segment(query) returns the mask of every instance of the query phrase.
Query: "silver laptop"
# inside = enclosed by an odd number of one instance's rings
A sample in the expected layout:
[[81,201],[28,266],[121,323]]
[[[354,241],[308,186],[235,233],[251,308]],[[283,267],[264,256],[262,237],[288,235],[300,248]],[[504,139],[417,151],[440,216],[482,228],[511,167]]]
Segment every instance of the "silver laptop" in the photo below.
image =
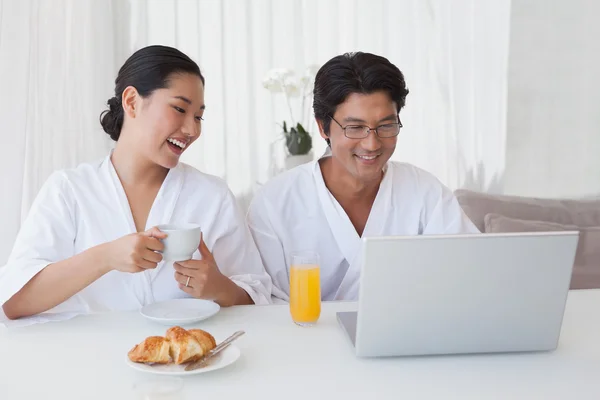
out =
[[363,239],[360,260],[362,264],[358,306],[358,312],[338,312],[338,320],[348,335],[358,357],[427,355],[543,351],[557,348],[579,234],[570,232],[490,234],[433,235],[367,238]]

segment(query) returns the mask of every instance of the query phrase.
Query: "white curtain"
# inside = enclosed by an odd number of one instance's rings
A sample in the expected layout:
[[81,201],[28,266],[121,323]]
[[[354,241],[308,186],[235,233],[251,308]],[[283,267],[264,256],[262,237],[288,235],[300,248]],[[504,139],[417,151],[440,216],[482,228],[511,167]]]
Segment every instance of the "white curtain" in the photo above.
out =
[[[482,190],[501,191],[504,158],[506,97],[510,1],[481,2],[474,0],[447,1],[441,0],[260,0],[251,2],[235,0],[141,0],[131,2],[133,50],[146,45],[158,43],[176,46],[198,61],[206,75],[207,112],[202,141],[187,153],[184,160],[204,170],[224,177],[243,202],[250,197],[255,184],[268,180],[272,158],[271,144],[282,134],[276,124],[288,116],[285,102],[275,100],[260,84],[267,70],[275,67],[290,68],[300,71],[312,64],[321,65],[333,56],[349,51],[369,51],[386,56],[404,72],[411,93],[402,116],[404,127],[394,159],[412,162],[432,172],[452,188],[464,186]],[[325,142],[315,135],[315,157],[324,151]],[[311,133],[318,135],[313,123]],[[281,156],[275,161],[281,165]]]
[[[363,50],[386,56],[404,72],[411,93],[401,116],[404,125],[394,159],[411,162],[432,172],[451,188],[465,186],[485,190],[501,191],[504,164],[506,77],[509,29],[510,0],[487,2],[469,0],[252,0],[0,0],[1,133],[6,145],[12,142],[7,158],[2,159],[3,205],[0,216],[5,223],[0,244],[0,266],[8,254],[22,215],[26,214],[38,188],[52,171],[103,156],[110,147],[109,137],[102,132],[97,119],[112,91],[117,69],[133,51],[149,44],[174,45],[198,62],[206,78],[206,118],[201,139],[184,154],[183,160],[204,171],[224,178],[245,207],[257,185],[266,182],[281,164],[284,156],[279,123],[289,116],[286,104],[262,87],[262,79],[271,68],[290,68],[300,72],[312,64],[320,65],[342,52]],[[311,123],[315,158],[323,152],[326,146]]]
[[[442,0],[383,2],[381,9],[362,10],[371,21],[383,12],[388,17],[379,32],[381,46],[371,48],[386,55],[404,71],[410,92],[406,108],[401,115],[404,126],[394,159],[411,162],[431,172],[452,189],[463,187],[484,191],[498,192],[502,191],[502,177],[504,166],[506,131],[505,127],[507,71],[509,32],[510,0],[487,2],[472,0],[446,1]],[[356,48],[370,47],[358,40]],[[368,32],[356,32],[363,39]]]
[[111,143],[99,124],[99,115],[112,89],[115,67],[112,7],[110,1],[84,0],[64,0],[59,3],[53,0],[0,0],[0,132],[4,147],[0,161],[2,207],[0,209],[0,266],[4,263],[10,251],[21,220],[26,214],[39,189],[51,172],[57,169],[74,166],[83,161],[93,160],[107,153]]

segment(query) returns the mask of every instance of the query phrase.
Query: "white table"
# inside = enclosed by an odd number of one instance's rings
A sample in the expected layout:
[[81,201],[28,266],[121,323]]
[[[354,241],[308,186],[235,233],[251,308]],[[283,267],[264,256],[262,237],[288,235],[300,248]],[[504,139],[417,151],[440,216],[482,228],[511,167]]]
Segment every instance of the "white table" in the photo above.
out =
[[[558,351],[548,353],[396,358],[363,360],[355,358],[349,341],[338,325],[335,316],[335,311],[356,309],[356,303],[325,303],[319,324],[312,328],[296,327],[290,319],[286,305],[236,307],[222,310],[217,316],[196,325],[222,338],[241,328],[247,332],[237,343],[243,354],[236,363],[217,371],[184,378],[184,399],[193,399],[416,399],[600,399],[600,291],[570,292]],[[154,377],[131,369],[125,362],[127,351],[146,336],[164,334],[165,328],[145,319],[136,312],[85,316],[68,321],[0,331],[0,399],[7,399],[133,399],[132,386],[135,382]]]

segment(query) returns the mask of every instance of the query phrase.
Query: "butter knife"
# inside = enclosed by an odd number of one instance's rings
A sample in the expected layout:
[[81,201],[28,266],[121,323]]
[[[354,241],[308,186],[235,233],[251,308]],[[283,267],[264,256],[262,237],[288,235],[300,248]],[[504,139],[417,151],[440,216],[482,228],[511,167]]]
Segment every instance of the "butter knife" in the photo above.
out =
[[200,368],[204,367],[210,359],[211,359],[220,352],[226,348],[235,340],[241,336],[246,332],[243,331],[237,331],[218,345],[212,350],[205,355],[200,359],[187,365],[185,368],[185,371],[191,371]]

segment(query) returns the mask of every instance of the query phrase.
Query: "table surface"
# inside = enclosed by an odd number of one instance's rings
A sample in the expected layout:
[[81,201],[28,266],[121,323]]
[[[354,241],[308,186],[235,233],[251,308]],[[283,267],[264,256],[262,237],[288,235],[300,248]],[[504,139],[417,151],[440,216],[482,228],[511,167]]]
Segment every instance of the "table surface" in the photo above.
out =
[[[553,352],[483,355],[440,356],[368,359],[356,358],[349,340],[337,322],[335,312],[356,310],[357,304],[352,302],[324,302],[320,322],[312,328],[302,328],[292,323],[287,305],[244,306],[222,309],[216,316],[191,326],[207,330],[221,340],[238,329],[247,332],[236,343],[242,355],[234,364],[219,370],[183,378],[184,386],[179,399],[214,398],[264,399],[271,398],[294,399],[520,399],[600,399],[600,290],[570,291],[558,349]],[[0,330],[0,399],[136,399],[132,386],[138,382],[157,379],[156,375],[146,374],[135,370],[126,364],[127,351],[149,335],[164,335],[167,327],[148,320],[136,312],[116,312],[78,317],[72,320],[11,329]]]

